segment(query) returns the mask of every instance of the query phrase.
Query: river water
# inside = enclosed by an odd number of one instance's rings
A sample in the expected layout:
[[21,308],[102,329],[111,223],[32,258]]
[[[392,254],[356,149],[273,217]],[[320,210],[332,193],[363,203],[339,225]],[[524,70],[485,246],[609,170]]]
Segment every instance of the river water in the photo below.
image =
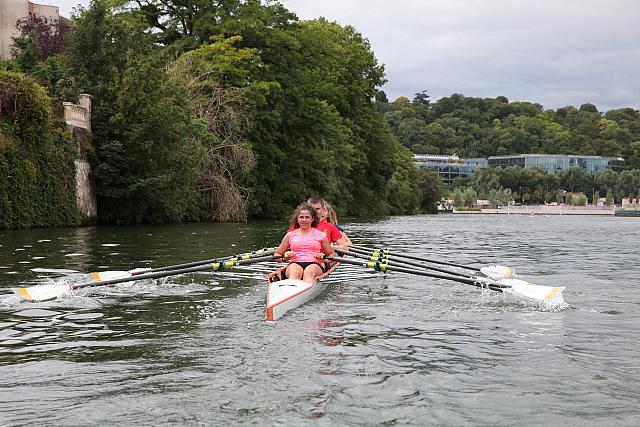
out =
[[54,301],[42,303],[19,302],[9,289],[19,284],[28,286],[72,273],[162,266],[237,253],[277,243],[285,227],[284,223],[192,224],[157,227],[52,229],[0,232],[0,425],[365,425],[638,425],[640,418],[640,284],[638,279],[640,218],[427,215],[344,224],[353,240],[364,245],[390,247],[417,255],[475,265],[495,263],[515,266],[521,277],[536,284],[566,286],[564,306],[550,310],[510,296],[441,280],[395,273],[334,284],[323,295],[274,322],[264,322],[265,285],[255,280],[224,281],[214,274],[192,274],[168,279],[81,290]]

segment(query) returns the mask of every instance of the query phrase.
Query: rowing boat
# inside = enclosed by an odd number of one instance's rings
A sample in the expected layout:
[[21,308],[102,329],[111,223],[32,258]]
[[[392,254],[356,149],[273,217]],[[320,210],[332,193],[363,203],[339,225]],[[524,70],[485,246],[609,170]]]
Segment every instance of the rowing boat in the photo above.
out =
[[284,278],[284,268],[279,269],[267,276],[268,281],[266,311],[266,320],[270,321],[274,321],[280,318],[287,312],[313,299],[325,290],[328,285],[323,279],[336,269],[339,263],[336,263],[326,272],[319,276],[312,282],[306,282],[302,280]]

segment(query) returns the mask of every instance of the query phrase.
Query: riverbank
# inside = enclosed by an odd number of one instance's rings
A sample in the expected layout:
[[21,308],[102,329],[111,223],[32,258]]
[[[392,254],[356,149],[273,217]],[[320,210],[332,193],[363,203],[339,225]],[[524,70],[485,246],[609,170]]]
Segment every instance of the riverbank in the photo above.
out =
[[550,205],[540,205],[536,206],[501,206],[497,208],[485,208],[475,211],[456,211],[454,208],[454,213],[500,214],[519,215],[586,215],[613,216],[615,211],[615,206],[574,206],[562,205],[558,206]]

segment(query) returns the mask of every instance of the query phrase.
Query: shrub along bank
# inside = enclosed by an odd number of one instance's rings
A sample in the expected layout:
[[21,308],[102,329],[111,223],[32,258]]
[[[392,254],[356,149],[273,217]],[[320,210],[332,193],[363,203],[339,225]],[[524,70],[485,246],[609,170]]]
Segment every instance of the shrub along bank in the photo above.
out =
[[52,123],[51,101],[45,90],[31,78],[23,74],[5,71],[0,71],[0,228],[20,228],[74,225],[79,224],[79,216],[75,199],[75,168],[76,148],[68,132],[61,128],[55,128]]

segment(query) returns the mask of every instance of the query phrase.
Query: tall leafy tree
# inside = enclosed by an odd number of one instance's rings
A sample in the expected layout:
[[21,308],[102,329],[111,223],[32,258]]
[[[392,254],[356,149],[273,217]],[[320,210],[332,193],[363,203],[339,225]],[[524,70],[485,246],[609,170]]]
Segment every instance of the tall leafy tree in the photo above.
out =
[[421,168],[418,172],[418,180],[422,194],[420,205],[422,211],[426,213],[437,213],[437,205],[446,193],[445,185],[441,178],[437,173],[426,168]]
[[593,177],[582,168],[578,166],[571,166],[560,174],[560,184],[566,191],[575,192],[588,192],[592,191],[593,185]]
[[145,25],[138,15],[118,12],[106,0],[93,0],[88,9],[82,9],[73,23],[73,34],[69,45],[71,63],[83,88],[94,96],[93,123],[93,143],[95,150],[92,160],[97,188],[99,222],[130,223],[179,221],[197,218],[199,202],[197,189],[198,181],[197,159],[201,157],[199,148],[187,136],[190,117],[180,88],[169,83],[163,68],[163,58],[156,54],[152,35],[145,33]]
[[246,220],[248,204],[247,178],[254,164],[254,157],[245,139],[246,130],[250,125],[254,107],[251,101],[253,95],[269,85],[265,82],[248,82],[249,70],[259,62],[254,49],[238,49],[235,45],[241,38],[237,36],[229,39],[215,38],[210,42],[184,54],[172,65],[170,73],[172,78],[181,84],[187,91],[187,101],[194,119],[190,135],[203,149],[204,155],[201,159],[201,180],[200,189],[205,211],[205,218],[218,221],[232,221]]

